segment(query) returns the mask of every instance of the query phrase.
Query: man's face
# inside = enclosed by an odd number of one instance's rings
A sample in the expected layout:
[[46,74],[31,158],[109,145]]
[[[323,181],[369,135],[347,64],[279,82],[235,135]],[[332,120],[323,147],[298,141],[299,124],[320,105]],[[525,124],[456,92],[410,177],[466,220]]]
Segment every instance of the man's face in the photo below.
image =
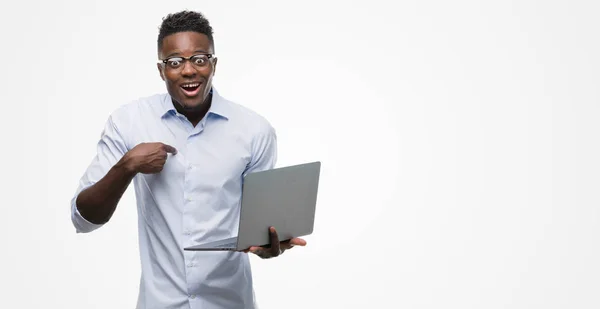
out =
[[[217,58],[205,58],[204,54],[212,54],[213,52],[209,38],[203,34],[195,32],[179,32],[165,37],[162,43],[162,47],[158,53],[161,60],[171,59],[175,59],[167,64],[159,63],[158,67],[161,77],[165,82],[168,92],[173,99],[184,108],[188,110],[193,110],[200,109],[203,103],[206,99],[210,91],[214,74],[216,69]],[[197,56],[189,60],[177,61],[174,57],[187,57]]]

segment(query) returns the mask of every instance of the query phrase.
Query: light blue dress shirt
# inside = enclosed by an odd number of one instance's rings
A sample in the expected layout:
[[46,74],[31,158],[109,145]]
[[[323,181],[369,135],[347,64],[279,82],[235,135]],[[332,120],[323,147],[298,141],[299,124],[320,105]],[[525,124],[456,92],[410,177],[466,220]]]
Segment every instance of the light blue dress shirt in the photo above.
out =
[[109,116],[97,147],[97,154],[83,175],[71,203],[72,221],[78,233],[87,233],[101,227],[84,219],[77,210],[76,199],[80,192],[100,180],[121,157],[140,142],[162,142],[178,149],[177,155],[169,155],[162,171],[157,174],[137,174],[133,181],[137,203],[141,275],[137,308],[196,308],[209,309],[254,308],[254,295],[248,254],[236,252],[184,252],[184,247],[237,235],[243,177],[250,172],[270,169],[275,166],[277,154],[276,133],[267,120],[249,109],[223,98],[214,88],[212,103],[206,116],[195,127],[181,114],[176,111],[168,93],[143,98],[122,106]]

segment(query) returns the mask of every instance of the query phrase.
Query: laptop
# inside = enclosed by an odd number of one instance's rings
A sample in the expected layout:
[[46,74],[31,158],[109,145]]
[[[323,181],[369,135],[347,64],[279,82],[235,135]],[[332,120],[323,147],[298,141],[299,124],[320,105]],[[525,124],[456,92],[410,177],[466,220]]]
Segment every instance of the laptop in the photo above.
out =
[[321,163],[318,161],[251,173],[245,176],[243,184],[239,219],[238,236],[183,248],[187,251],[241,251],[253,246],[263,246],[271,244],[268,230],[270,226],[274,226],[277,232],[280,241],[312,234],[313,230]]

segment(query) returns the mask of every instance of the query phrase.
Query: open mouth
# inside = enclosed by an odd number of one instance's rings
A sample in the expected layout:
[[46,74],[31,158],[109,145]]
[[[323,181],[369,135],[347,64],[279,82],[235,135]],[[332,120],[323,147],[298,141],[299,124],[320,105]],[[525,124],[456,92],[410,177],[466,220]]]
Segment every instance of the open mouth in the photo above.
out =
[[201,84],[202,83],[197,82],[195,83],[187,83],[180,86],[186,96],[195,96],[198,94]]

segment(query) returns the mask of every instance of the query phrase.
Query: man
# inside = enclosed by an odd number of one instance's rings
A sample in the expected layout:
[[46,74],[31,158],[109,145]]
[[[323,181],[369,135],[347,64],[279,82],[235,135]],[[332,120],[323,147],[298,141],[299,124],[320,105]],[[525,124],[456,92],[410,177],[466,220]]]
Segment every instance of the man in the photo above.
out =
[[271,227],[271,245],[267,247],[252,247],[242,252],[192,252],[181,249],[202,242],[236,236],[243,177],[249,173],[273,168],[276,160],[276,134],[269,122],[256,113],[222,97],[211,84],[218,63],[215,56],[212,27],[201,13],[184,11],[164,17],[158,36],[158,70],[166,85],[167,93],[146,97],[122,106],[112,113],[108,119],[97,147],[97,154],[81,179],[72,202],[72,220],[77,232],[91,232],[108,222],[125,190],[133,180],[137,203],[141,266],[141,275],[138,308],[254,308],[251,270],[247,253],[251,252],[263,258],[275,257],[297,244],[303,246],[307,243],[298,237],[286,242],[279,242],[276,231]]

